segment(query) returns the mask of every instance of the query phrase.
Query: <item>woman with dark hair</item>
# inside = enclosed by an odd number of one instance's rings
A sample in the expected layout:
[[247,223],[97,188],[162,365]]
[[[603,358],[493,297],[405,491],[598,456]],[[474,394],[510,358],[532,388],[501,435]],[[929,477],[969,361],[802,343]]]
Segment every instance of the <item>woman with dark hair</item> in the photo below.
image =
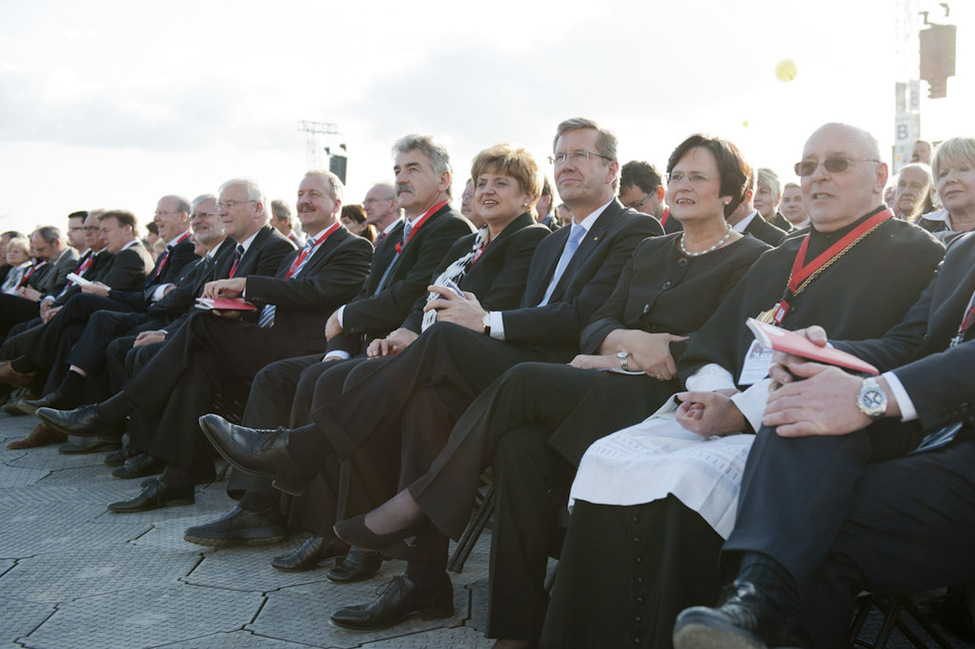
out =
[[352,233],[367,239],[371,242],[375,242],[376,232],[374,227],[366,222],[366,214],[362,206],[357,204],[348,204],[341,207],[341,222]]
[[[345,540],[364,547],[383,548],[405,537],[428,518],[442,533],[458,538],[467,522],[481,471],[490,464],[501,436],[533,426],[554,437],[568,430],[585,430],[592,440],[643,419],[679,388],[675,368],[686,341],[708,318],[720,302],[768,245],[732,231],[724,218],[742,202],[750,169],[732,143],[695,134],[673,152],[668,165],[670,213],[683,224],[683,232],[644,240],[636,249],[610,298],[582,333],[581,353],[568,365],[526,362],[511,369],[475,401],[456,425],[445,448],[433,462],[429,471],[377,510],[336,525],[336,532]],[[501,646],[529,646],[538,641],[545,602],[514,603],[519,615],[505,615],[493,609],[487,635],[498,638]],[[539,556],[538,574],[525,575],[526,593],[542,591],[546,556]]]

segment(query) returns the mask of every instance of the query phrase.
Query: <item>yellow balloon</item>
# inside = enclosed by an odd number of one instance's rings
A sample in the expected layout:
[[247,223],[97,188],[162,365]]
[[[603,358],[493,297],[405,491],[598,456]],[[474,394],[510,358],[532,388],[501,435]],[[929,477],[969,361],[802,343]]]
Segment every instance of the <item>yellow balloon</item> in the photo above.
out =
[[797,75],[797,66],[792,60],[784,59],[777,63],[775,70],[776,77],[783,82],[788,82],[794,79]]
[[748,120],[744,120],[742,123],[743,128],[744,127],[748,127],[749,126],[749,122]]

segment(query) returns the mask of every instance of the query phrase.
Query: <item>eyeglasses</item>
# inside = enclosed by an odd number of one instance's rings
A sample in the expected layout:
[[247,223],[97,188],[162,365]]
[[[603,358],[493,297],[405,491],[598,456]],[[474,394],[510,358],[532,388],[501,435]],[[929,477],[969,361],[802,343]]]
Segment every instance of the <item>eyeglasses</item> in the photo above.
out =
[[225,202],[218,202],[217,205],[218,209],[233,209],[241,204],[250,203],[255,203],[259,201],[253,200],[246,200],[240,201],[234,200],[230,200]]
[[645,205],[649,198],[655,194],[651,192],[646,195],[643,199],[638,201],[634,201],[630,203],[625,205],[627,207],[635,210]]
[[711,180],[711,177],[697,172],[692,172],[688,174],[684,174],[683,172],[674,172],[667,175],[668,184],[679,185],[683,180],[687,179],[691,185],[701,185]]
[[797,176],[804,177],[814,174],[819,165],[822,164],[828,173],[840,173],[847,170],[852,162],[868,162],[879,163],[882,161],[871,159],[856,159],[838,156],[836,157],[829,157],[822,161],[804,160],[795,164],[794,169]]
[[600,158],[612,162],[612,158],[595,152],[583,150],[578,150],[567,153],[557,153],[548,157],[549,162],[554,165],[560,165],[565,163],[567,159],[574,163],[580,162],[584,159],[588,160],[593,157]]

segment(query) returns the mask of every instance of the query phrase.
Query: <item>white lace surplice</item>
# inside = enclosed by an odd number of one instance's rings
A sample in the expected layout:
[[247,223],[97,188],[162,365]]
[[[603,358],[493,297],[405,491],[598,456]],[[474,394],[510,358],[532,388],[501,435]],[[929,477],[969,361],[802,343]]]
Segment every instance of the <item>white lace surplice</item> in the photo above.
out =
[[619,431],[599,440],[589,447],[581,462],[570,492],[570,508],[575,499],[606,505],[633,505],[647,503],[674,494],[683,504],[699,513],[725,540],[730,534],[734,525],[742,474],[754,435],[736,435],[706,439],[680,426],[675,419],[677,406],[672,397],[662,408],[641,423]]

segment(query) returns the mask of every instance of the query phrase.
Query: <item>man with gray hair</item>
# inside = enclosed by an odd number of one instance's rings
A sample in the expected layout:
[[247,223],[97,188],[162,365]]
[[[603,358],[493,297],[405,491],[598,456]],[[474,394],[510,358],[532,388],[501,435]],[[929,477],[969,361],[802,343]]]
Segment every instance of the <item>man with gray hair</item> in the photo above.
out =
[[6,335],[14,325],[37,318],[39,314],[39,302],[45,294],[58,294],[67,284],[67,275],[74,270],[78,260],[78,251],[66,245],[59,229],[52,226],[44,226],[34,231],[30,237],[32,253],[37,269],[26,283],[19,288],[16,295],[0,294],[0,335]]
[[[616,200],[619,169],[616,135],[591,120],[578,118],[562,121],[554,139],[552,161],[559,194],[572,210],[576,220],[542,240],[533,254],[520,307],[501,311],[486,311],[476,300],[444,292],[438,307],[439,320],[383,367],[358,380],[354,388],[339,394],[319,381],[311,425],[278,435],[273,445],[283,461],[272,468],[263,461],[264,454],[252,446],[253,431],[208,419],[204,430],[220,452],[238,468],[266,475],[279,475],[280,488],[301,493],[305,486],[302,480],[315,475],[321,462],[348,458],[368,444],[402,443],[416,462],[429,451],[436,453],[453,425],[478,394],[513,365],[526,361],[569,362],[578,351],[580,333],[595,311],[606,301],[637,244],[647,237],[662,234],[662,228],[654,218],[625,208]],[[424,526],[412,548],[407,570],[373,603],[342,608],[330,618],[335,625],[362,630],[389,627],[420,611],[443,617],[453,612],[452,585],[445,571],[448,540],[431,525]],[[421,184],[413,184],[415,157],[397,157],[397,186],[401,194],[415,194]],[[303,449],[300,458],[286,449]]]
[[271,225],[300,248],[304,245],[304,238],[300,232],[294,227],[294,219],[290,207],[286,201],[280,199],[276,199],[271,201]]
[[[149,480],[136,498],[111,504],[108,509],[120,513],[143,511],[163,506],[193,503],[194,482],[213,476],[212,459],[197,424],[198,417],[211,409],[214,396],[233,386],[245,385],[262,367],[278,359],[324,350],[321,332],[326,316],[357,292],[368,273],[372,251],[370,243],[349,233],[338,220],[344,186],[332,172],[314,171],[306,173],[298,188],[298,209],[309,237],[303,250],[293,252],[284,259],[273,277],[231,274],[229,278],[207,283],[202,297],[214,300],[241,300],[240,308],[216,306],[212,311],[196,311],[151,360],[119,393],[99,404],[68,411],[40,408],[36,415],[47,424],[68,434],[99,435],[106,429],[118,429],[128,415],[137,410],[160,417],[149,447],[150,455],[167,463],[162,477]],[[224,223],[239,220],[269,227],[263,208],[263,194],[254,183],[236,182],[222,187],[219,208]],[[271,234],[291,245],[279,232]],[[248,304],[258,307],[247,315]]]
[[929,213],[933,210],[933,178],[930,166],[924,163],[911,163],[902,167],[898,173],[895,194],[891,202],[891,208],[897,217],[915,223],[921,215]]

